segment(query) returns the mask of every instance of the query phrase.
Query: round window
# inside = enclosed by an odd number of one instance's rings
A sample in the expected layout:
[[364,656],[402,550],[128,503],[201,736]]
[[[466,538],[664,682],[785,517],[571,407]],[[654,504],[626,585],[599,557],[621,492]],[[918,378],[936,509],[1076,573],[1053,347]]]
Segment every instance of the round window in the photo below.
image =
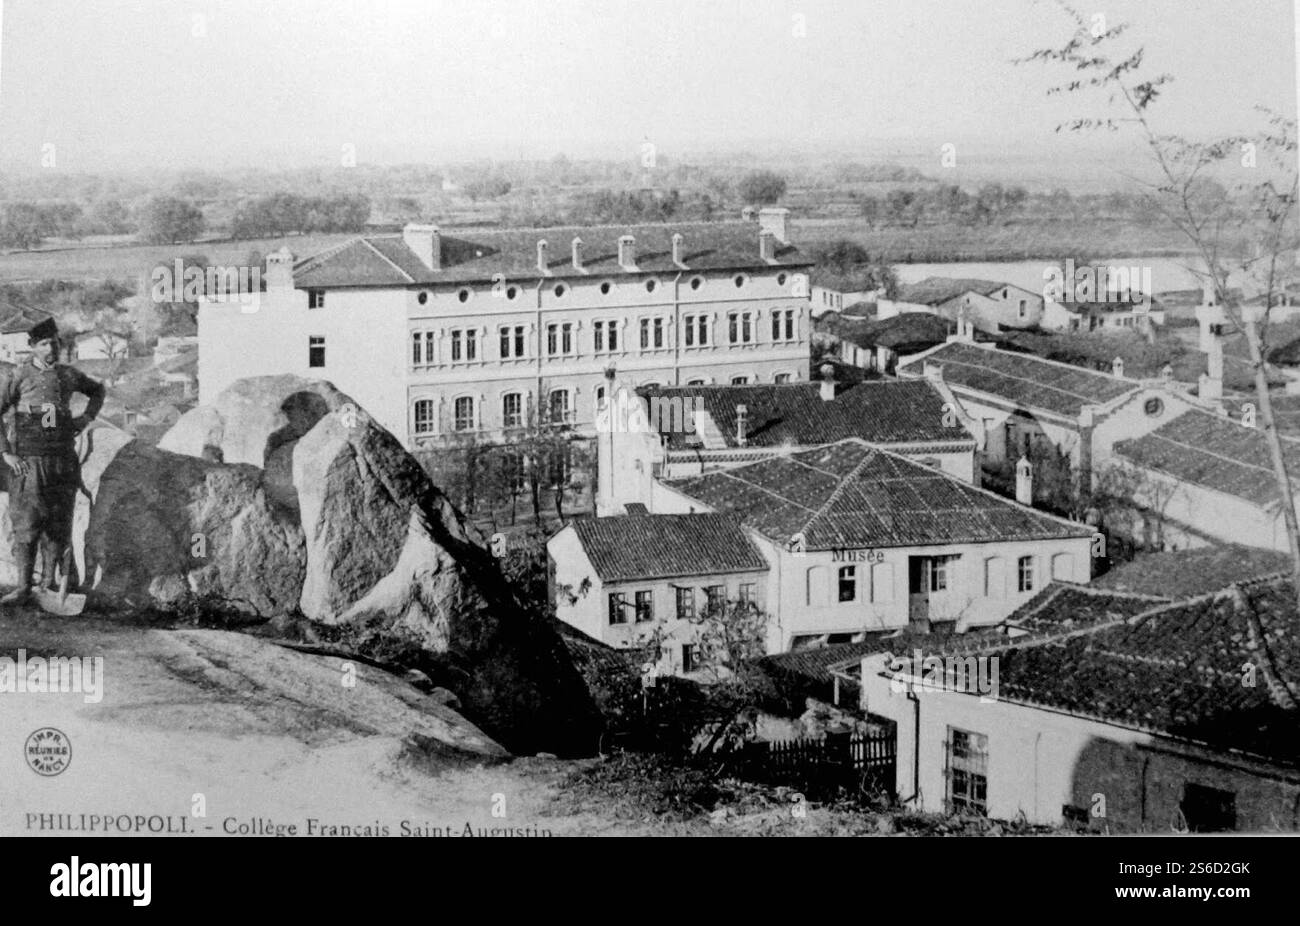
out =
[[427,304],[428,298],[428,292],[420,291],[417,296],[417,300],[418,304],[423,305]]
[[738,288],[743,286],[745,282],[745,278],[743,274],[739,274],[734,277],[733,283]]
[[1159,398],[1153,397],[1145,401],[1144,408],[1145,413],[1150,417],[1158,417],[1163,413],[1164,407],[1163,401]]
[[657,281],[653,279],[645,281],[645,287],[648,292],[654,292],[657,285]]
[[458,293],[458,297],[459,301],[463,303],[467,302],[470,296],[470,291],[467,289],[461,289]]
[[509,286],[506,291],[506,295],[509,300],[513,300],[517,297],[518,293],[518,288],[514,286]]
[[702,286],[703,280],[702,278],[697,276],[693,278],[690,282],[690,288],[693,290],[698,290]]
[[784,273],[782,273],[777,275],[777,281],[778,285],[785,285],[788,276]]
[[604,295],[608,295],[610,292],[612,287],[610,282],[606,281],[600,284],[600,292]]
[[564,284],[557,284],[554,289],[554,295],[558,298],[562,298],[566,294],[567,290]]

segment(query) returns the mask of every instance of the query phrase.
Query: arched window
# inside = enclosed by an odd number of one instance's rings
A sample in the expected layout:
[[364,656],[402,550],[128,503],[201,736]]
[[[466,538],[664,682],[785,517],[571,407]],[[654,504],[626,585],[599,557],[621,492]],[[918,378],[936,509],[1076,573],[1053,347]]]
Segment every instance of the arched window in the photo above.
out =
[[522,395],[516,391],[502,395],[502,423],[504,428],[516,428],[523,426],[523,402]]
[[474,398],[465,396],[456,398],[454,402],[454,419],[453,426],[455,431],[466,431],[475,430],[476,424]]
[[549,393],[548,402],[548,413],[549,421],[554,424],[561,424],[570,422],[572,412],[570,397],[569,389],[554,389]]
[[414,405],[414,429],[416,434],[429,434],[434,432],[436,428],[436,405],[433,399],[418,399]]

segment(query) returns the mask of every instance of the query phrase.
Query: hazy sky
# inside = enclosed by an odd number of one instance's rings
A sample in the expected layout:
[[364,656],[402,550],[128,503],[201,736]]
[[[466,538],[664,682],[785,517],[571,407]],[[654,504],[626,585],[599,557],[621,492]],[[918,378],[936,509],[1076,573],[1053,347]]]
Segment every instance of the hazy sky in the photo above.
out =
[[[17,169],[38,167],[44,142],[56,145],[58,168],[337,164],[344,144],[355,144],[358,160],[396,162],[469,156],[634,155],[647,138],[664,151],[739,150],[951,141],[1015,151],[1052,143],[1055,124],[1090,107],[1045,97],[1050,78],[1041,67],[1012,67],[1010,59],[1068,36],[1068,24],[1052,3],[1029,0],[304,0],[6,0],[0,0],[0,165]],[[1297,106],[1293,0],[1080,0],[1080,11],[1134,24],[1132,38],[1148,47],[1149,64],[1178,78],[1158,110],[1164,128],[1188,134],[1222,134],[1253,127],[1256,102],[1293,114]]]

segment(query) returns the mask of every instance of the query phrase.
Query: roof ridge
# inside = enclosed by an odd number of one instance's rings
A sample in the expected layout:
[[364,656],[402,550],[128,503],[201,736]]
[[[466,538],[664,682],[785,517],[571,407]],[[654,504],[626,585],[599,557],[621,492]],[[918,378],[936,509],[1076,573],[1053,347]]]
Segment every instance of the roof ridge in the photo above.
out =
[[865,465],[873,459],[874,454],[880,451],[876,448],[872,447],[852,469],[841,478],[836,486],[823,503],[804,523],[797,534],[805,534],[813,521],[824,515],[831,504],[838,500],[841,494],[845,490],[849,483],[860,471]]
[[399,272],[409,282],[414,283],[416,279],[385,255],[368,240],[363,238],[362,241],[367,248]]

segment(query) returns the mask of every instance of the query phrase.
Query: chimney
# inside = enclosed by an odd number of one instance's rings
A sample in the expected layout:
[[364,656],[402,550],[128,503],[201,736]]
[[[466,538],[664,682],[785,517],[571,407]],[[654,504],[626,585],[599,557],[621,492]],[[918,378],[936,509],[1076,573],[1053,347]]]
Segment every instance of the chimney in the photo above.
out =
[[679,233],[674,233],[672,237],[672,259],[673,263],[679,266],[684,266],[683,251],[684,237]]
[[736,439],[737,445],[742,447],[747,445],[747,437],[748,415],[747,406],[743,404],[736,405]]
[[1117,356],[1112,360],[1112,376],[1119,378],[1124,378],[1124,362],[1122,358]]
[[1017,463],[1015,469],[1015,497],[1017,502],[1023,505],[1032,507],[1033,501],[1032,487],[1033,483],[1032,474],[1033,468],[1028,459],[1022,456]]
[[626,270],[635,270],[635,238],[631,235],[624,235],[619,237],[618,242],[618,262],[621,267]]
[[437,225],[409,223],[403,229],[403,240],[408,248],[413,251],[426,268],[433,270],[441,270],[441,251],[440,232]]
[[1223,375],[1224,369],[1222,341],[1217,337],[1211,337],[1207,354],[1207,373],[1201,376],[1198,383],[1198,398],[1205,400],[1220,400],[1223,396]]
[[544,274],[549,274],[548,255],[548,244],[546,240],[542,239],[537,242],[537,269]]
[[574,237],[571,244],[572,260],[572,265],[575,270],[583,271],[582,240],[580,237]]
[[758,211],[760,231],[765,232],[771,232],[779,242],[783,244],[788,243],[787,230],[787,217],[790,210],[780,207],[766,207]]
[[293,287],[293,271],[294,257],[291,251],[286,247],[282,248],[266,257],[266,286],[268,291],[289,289]]
[[771,231],[760,231],[759,238],[759,255],[762,260],[768,262],[774,262],[776,249],[775,242],[775,236]]
[[834,377],[835,369],[833,365],[829,363],[825,363],[820,368],[820,372],[822,377],[820,385],[820,396],[823,401],[832,401],[836,396],[836,385]]

